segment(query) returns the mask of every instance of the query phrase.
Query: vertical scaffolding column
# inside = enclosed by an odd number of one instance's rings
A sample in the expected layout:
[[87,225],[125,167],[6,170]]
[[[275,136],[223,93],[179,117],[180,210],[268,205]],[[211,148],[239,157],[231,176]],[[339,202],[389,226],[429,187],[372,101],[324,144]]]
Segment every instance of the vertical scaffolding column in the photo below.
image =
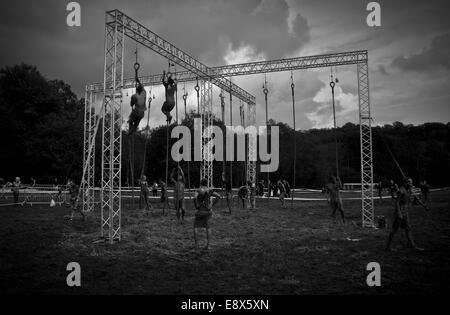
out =
[[[246,130],[249,130],[248,136],[247,171],[247,181],[251,180],[253,184],[256,184],[256,172],[257,150],[257,140],[256,117],[256,103],[249,103],[247,107],[247,117]],[[250,134],[254,131],[254,135]]]
[[202,148],[202,157],[203,161],[201,166],[200,179],[205,178],[208,180],[208,187],[213,187],[213,163],[211,135],[212,135],[212,128],[207,127],[212,127],[213,123],[212,118],[212,97],[213,87],[210,81],[201,81],[200,98],[200,109],[202,124],[202,142],[201,140]]
[[373,190],[373,170],[372,147],[371,117],[369,91],[369,85],[368,62],[357,64],[358,87],[359,103],[360,133],[361,167],[361,189],[362,211],[362,227],[374,227],[374,213]]
[[94,92],[86,87],[85,100],[84,134],[83,176],[81,183],[82,201],[82,208],[84,212],[89,212],[94,210],[95,202],[95,177],[94,179],[95,171],[95,137],[96,119],[93,101],[93,96]]
[[101,205],[101,236],[107,236],[111,244],[115,241],[120,241],[121,237],[121,155],[122,145],[121,136],[122,114],[123,59],[124,41],[124,29],[121,21],[122,17],[117,10],[111,15],[107,13],[106,18],[105,60],[104,75],[104,104],[103,119],[102,142],[102,170]]

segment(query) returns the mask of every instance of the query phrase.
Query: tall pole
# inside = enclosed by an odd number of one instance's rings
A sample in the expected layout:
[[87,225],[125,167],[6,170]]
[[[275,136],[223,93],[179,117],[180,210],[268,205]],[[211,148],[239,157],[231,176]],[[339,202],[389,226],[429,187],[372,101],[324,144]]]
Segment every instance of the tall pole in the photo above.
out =
[[[266,113],[266,125],[267,141],[270,142],[268,141],[269,137],[269,131],[268,124],[269,126],[268,111],[268,96],[267,79],[265,75],[265,80],[263,86],[263,91],[265,99],[265,104],[266,110],[265,115]],[[270,197],[269,194],[270,189],[269,184],[270,186],[269,176],[269,172],[267,172],[267,184],[266,182],[267,188],[267,194],[268,199]]]
[[[222,118],[221,118],[224,125],[225,125],[225,102],[224,100],[225,96],[223,95],[223,91],[222,89],[219,95],[219,96],[221,104],[221,114]],[[225,178],[226,172],[226,160],[224,157],[223,161],[222,170],[222,178]],[[226,156],[226,147],[225,143],[226,139],[225,136],[223,140],[224,142],[224,156]],[[222,182],[222,191],[224,187],[223,186],[223,179]],[[223,130],[223,133],[225,133],[225,130]]]
[[[230,79],[230,95],[229,93],[230,99],[230,124],[231,128],[233,126],[232,111],[232,96],[231,89],[232,85],[231,78]],[[232,169],[233,164],[234,156],[231,162],[230,160],[230,179],[231,189],[233,186],[233,167]],[[233,151],[234,153],[234,150]]]

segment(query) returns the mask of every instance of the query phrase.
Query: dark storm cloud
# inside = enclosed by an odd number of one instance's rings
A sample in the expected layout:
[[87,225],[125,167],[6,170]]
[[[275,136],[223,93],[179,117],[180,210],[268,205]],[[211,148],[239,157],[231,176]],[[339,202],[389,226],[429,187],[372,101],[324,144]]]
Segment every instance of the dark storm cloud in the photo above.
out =
[[432,41],[430,46],[419,53],[408,56],[400,56],[393,60],[392,65],[401,69],[409,71],[426,71],[443,69],[441,70],[450,70],[450,33],[436,36]]
[[[303,47],[310,40],[308,23],[300,13],[296,16],[293,22],[292,32],[290,32],[288,23],[289,7],[284,0],[278,1],[263,0],[255,1],[230,0],[226,1],[214,0],[203,0],[197,1],[190,0],[186,1],[168,1],[160,12],[162,17],[151,22],[159,32],[163,32],[165,37],[194,55],[199,56],[207,63],[216,64],[222,64],[228,49],[237,50],[243,47],[251,47],[255,54],[262,54],[267,58],[281,58]],[[173,19],[167,17],[172,15],[178,17]]]

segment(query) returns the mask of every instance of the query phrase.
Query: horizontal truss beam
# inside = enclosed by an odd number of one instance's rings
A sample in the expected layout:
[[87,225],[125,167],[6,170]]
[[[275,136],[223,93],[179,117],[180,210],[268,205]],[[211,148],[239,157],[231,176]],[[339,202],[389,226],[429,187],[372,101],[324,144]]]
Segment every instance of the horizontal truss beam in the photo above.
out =
[[[187,82],[199,80],[206,80],[209,78],[219,78],[235,76],[247,75],[264,73],[300,70],[324,67],[338,66],[367,63],[368,59],[368,53],[367,50],[355,51],[300,57],[282,59],[230,65],[224,66],[212,67],[209,76],[202,76],[190,71],[180,71],[176,73],[177,82]],[[146,86],[161,85],[161,74],[154,74],[140,77],[140,81]],[[92,84],[87,86],[87,91],[99,92],[103,92],[103,82]],[[124,79],[124,88],[133,88],[135,83],[134,78]],[[230,87],[223,89],[229,93]],[[238,93],[233,93],[233,95],[239,97]],[[244,92],[241,92],[242,95],[248,92]],[[241,98],[244,102],[246,100]]]
[[[248,103],[255,103],[256,98],[226,78],[210,76],[211,68],[200,62],[147,28],[118,10],[107,11],[107,25],[116,23],[124,28],[124,34],[131,39],[152,50],[171,61],[176,63],[191,73],[196,77],[209,81],[220,88],[230,92],[237,97]],[[106,89],[109,89],[109,83],[106,81]],[[158,80],[161,85],[161,75]]]

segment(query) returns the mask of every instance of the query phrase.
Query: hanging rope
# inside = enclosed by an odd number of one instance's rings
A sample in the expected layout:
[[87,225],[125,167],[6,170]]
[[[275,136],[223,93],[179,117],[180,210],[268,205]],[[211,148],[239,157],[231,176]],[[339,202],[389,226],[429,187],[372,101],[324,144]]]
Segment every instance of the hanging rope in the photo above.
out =
[[[224,125],[223,135],[224,133],[225,135],[225,103],[224,99],[225,97],[223,94],[223,89],[221,89],[219,96],[221,104],[221,111],[222,121]],[[226,159],[223,159],[222,168],[222,178],[225,178],[226,172]],[[223,145],[225,152],[224,150],[224,155],[226,155],[226,148],[225,143],[226,139],[224,137],[223,141],[224,141]],[[222,183],[222,192],[224,189],[223,184],[223,180]]]
[[155,97],[151,95],[151,89],[150,89],[148,105],[147,119],[146,132],[146,136],[144,146],[144,151],[142,165],[140,177],[143,178],[141,177],[145,174],[145,170],[146,158],[147,148],[149,136],[149,121],[151,106],[152,99],[156,98]]
[[332,103],[333,113],[334,127],[335,153],[335,157],[336,177],[339,178],[339,160],[338,156],[339,156],[338,152],[338,148],[337,129],[336,121],[335,102],[335,96],[334,89],[336,84],[335,83],[333,76],[333,71],[331,67],[331,79],[330,84],[332,95]]
[[295,102],[295,95],[294,91],[295,87],[293,76],[293,72],[291,70],[291,90],[292,98],[293,118],[294,138],[294,160],[293,181],[293,185],[291,195],[291,207],[293,207],[293,203],[294,193],[296,181],[296,159],[297,155],[296,142],[296,123]]
[[[185,120],[187,120],[187,101],[188,93],[186,91],[186,82],[184,82],[183,91],[183,97],[185,113]],[[188,190],[190,190],[190,163],[188,159],[187,163],[188,173]]]
[[168,165],[169,157],[168,159],[169,153],[169,121],[167,121],[166,124],[167,128],[166,126],[166,163],[165,178],[166,190],[167,192],[168,178]]
[[[242,100],[240,100],[240,113],[241,125],[245,130],[245,122],[244,109],[244,105],[242,104]],[[244,185],[248,184],[247,183],[247,152],[245,152],[244,170],[244,179],[245,177]]]
[[[390,146],[389,146],[381,132],[379,134],[391,157],[397,167],[397,168],[401,174],[403,178],[406,178],[406,176],[399,164],[393,153],[390,148]],[[375,123],[374,119],[372,117],[371,120]]]
[[198,76],[196,79],[196,83],[195,90],[197,94],[197,113],[200,117],[200,97],[199,93],[200,89],[198,82]]

